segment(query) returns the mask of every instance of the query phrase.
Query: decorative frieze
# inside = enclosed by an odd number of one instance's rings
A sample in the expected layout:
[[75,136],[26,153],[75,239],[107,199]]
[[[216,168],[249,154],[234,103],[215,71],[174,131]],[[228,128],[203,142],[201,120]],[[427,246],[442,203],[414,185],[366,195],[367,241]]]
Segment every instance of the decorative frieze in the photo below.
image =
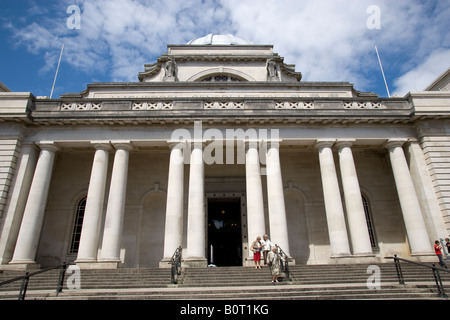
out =
[[204,109],[244,109],[244,102],[237,102],[233,101],[223,102],[215,101],[213,102],[205,102],[204,105]]
[[314,109],[314,102],[312,101],[281,101],[275,103],[275,109]]
[[134,102],[132,108],[130,109],[135,110],[168,110],[173,109],[173,102],[171,101],[160,101],[158,102]]
[[233,110],[240,109],[258,109],[265,110],[272,109],[281,110],[285,109],[290,110],[309,110],[318,109],[337,110],[347,109],[354,110],[364,110],[387,109],[397,110],[408,109],[409,105],[407,102],[401,104],[397,103],[388,103],[381,101],[363,101],[315,100],[289,99],[283,100],[270,100],[258,99],[238,100],[228,99],[207,100],[198,99],[194,100],[164,100],[134,101],[130,100],[110,101],[89,101],[85,102],[81,101],[61,102],[59,106],[60,111],[140,111],[184,109],[210,109],[214,110],[227,109]]
[[82,111],[97,110],[101,110],[101,103],[85,102],[84,103],[78,102],[72,102],[70,103],[62,103],[61,106],[61,111]]
[[134,102],[132,106],[132,110],[168,110],[173,109],[173,102],[171,101],[163,102],[159,101],[161,102]]
[[382,107],[381,103],[380,102],[370,101],[351,101],[349,102],[344,102],[344,108],[347,109],[381,109]]

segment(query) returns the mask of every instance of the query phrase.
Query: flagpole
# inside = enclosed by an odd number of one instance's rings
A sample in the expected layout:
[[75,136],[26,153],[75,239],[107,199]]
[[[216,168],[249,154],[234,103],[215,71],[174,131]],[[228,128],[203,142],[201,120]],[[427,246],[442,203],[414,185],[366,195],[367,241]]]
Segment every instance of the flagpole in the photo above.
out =
[[381,61],[378,51],[377,47],[375,44],[375,48],[377,55],[380,66],[384,81],[388,95],[389,98],[390,96],[390,94],[387,83],[384,72]]
[[54,79],[52,89],[51,88],[50,100],[52,97],[53,92],[55,85],[57,76],[60,64],[63,52],[64,46],[64,45],[63,43],[62,47],[58,63],[57,68]]

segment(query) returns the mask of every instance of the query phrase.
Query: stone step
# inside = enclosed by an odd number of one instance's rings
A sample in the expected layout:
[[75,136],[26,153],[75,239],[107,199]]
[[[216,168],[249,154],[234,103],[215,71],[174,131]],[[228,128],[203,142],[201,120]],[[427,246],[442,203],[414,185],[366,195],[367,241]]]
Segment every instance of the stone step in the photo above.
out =
[[169,289],[163,290],[125,290],[109,291],[101,290],[88,292],[88,290],[66,291],[57,296],[53,293],[49,293],[45,296],[35,295],[34,291],[27,297],[30,299],[54,299],[63,300],[67,299],[74,300],[86,300],[91,299],[100,300],[104,299],[113,300],[145,299],[150,300],[201,300],[205,299],[212,300],[257,300],[261,301],[267,299],[273,300],[314,299],[407,299],[438,299],[436,289],[425,285],[419,286],[410,286],[390,285],[384,286],[378,290],[370,290],[362,286],[350,286],[323,287],[308,287],[288,286],[282,287],[278,286],[250,287],[225,288],[186,290],[173,290]]
[[[405,265],[402,268],[407,285],[399,285],[394,264],[379,264],[381,275],[381,290],[368,290],[366,283],[369,276],[367,272],[368,265],[330,265],[308,266],[290,266],[292,282],[280,282],[275,285],[271,284],[271,273],[268,267],[258,270],[247,267],[185,268],[176,286],[170,284],[170,269],[125,269],[103,270],[81,270],[81,290],[69,290],[65,288],[62,294],[55,296],[56,285],[59,274],[58,269],[31,278],[28,288],[27,299],[107,299],[246,299],[264,298],[273,299],[391,299],[395,298],[412,299],[422,298],[433,299],[438,296],[431,270],[424,270]],[[0,287],[0,299],[16,299],[22,282],[18,282]],[[23,272],[8,271],[0,274],[0,281],[23,274]],[[445,286],[450,286],[450,273],[440,272]],[[419,285],[420,281],[427,282]]]

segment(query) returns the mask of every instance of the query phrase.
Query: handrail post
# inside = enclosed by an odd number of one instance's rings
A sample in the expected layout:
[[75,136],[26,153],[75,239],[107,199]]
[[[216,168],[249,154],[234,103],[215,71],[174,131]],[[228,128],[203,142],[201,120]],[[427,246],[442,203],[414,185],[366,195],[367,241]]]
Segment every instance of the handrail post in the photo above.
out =
[[173,284],[177,284],[178,282],[178,277],[181,273],[181,262],[182,252],[182,248],[181,246],[176,249],[174,254],[172,257],[170,262],[172,266],[171,269],[171,283]]
[[400,284],[404,285],[405,284],[402,271],[400,264],[400,260],[398,259],[396,253],[394,256],[394,261],[398,278]]
[[25,277],[23,278],[21,287],[19,295],[18,300],[25,300],[25,298],[29,281],[30,276],[28,270],[25,274]]
[[434,263],[433,262],[433,267],[432,269],[439,295],[439,296],[444,298],[448,296],[446,295],[442,281],[438,268],[436,268]]
[[59,277],[57,286],[56,293],[57,294],[61,293],[63,289],[64,280],[67,267],[66,261],[64,260],[62,265],[60,267]]
[[286,277],[286,282],[291,282],[290,278],[289,263],[289,258],[285,252],[277,245],[276,246],[276,247],[280,253],[280,256],[285,258],[285,264],[281,258],[280,263],[281,270],[285,273]]

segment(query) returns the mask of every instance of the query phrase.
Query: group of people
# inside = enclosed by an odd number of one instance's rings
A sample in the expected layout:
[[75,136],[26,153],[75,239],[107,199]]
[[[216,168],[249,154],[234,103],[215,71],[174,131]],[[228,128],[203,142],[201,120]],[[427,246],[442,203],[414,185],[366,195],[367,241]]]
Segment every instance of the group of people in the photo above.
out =
[[[255,263],[255,269],[261,269],[261,253],[265,265],[269,265],[271,269],[272,275],[272,282],[278,282],[278,277],[280,273],[280,260],[283,259],[278,252],[277,247],[269,240],[267,235],[264,235],[262,240],[260,236],[258,236],[249,249],[253,251],[253,259]],[[443,248],[441,245],[439,240],[436,240],[434,246],[435,252],[439,260],[440,266],[447,268],[447,267],[442,254]],[[450,253],[450,238],[445,238],[447,251]]]
[[270,266],[272,275],[272,282],[278,282],[278,277],[280,273],[280,260],[283,259],[278,252],[277,247],[269,240],[267,235],[264,235],[262,240],[259,235],[253,242],[250,249],[253,251],[253,258],[255,265],[255,269],[261,269],[261,257],[264,262],[264,265]]

